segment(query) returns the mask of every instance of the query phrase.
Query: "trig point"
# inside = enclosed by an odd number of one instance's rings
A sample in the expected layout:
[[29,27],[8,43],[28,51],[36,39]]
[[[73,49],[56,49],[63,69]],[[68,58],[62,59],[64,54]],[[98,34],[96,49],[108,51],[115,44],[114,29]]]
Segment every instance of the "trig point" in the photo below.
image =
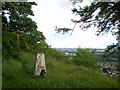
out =
[[35,76],[44,76],[46,73],[46,68],[45,61],[45,57],[43,53],[37,53],[36,61],[35,66]]

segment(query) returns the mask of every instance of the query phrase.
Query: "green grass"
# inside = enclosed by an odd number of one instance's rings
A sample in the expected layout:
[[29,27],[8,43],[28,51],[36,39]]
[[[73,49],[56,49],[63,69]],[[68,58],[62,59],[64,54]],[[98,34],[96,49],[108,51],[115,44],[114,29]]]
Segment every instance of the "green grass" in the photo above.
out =
[[105,75],[98,73],[94,70],[92,69],[88,69],[87,67],[75,65],[76,64],[69,64],[63,61],[60,57],[58,58],[55,57],[55,56],[47,54],[46,57],[46,65],[47,73],[45,77],[46,78],[35,77],[34,74],[34,67],[36,55],[34,53],[22,52],[21,53],[18,60],[8,59],[7,61],[4,57],[3,60],[3,88],[118,88],[118,81]]

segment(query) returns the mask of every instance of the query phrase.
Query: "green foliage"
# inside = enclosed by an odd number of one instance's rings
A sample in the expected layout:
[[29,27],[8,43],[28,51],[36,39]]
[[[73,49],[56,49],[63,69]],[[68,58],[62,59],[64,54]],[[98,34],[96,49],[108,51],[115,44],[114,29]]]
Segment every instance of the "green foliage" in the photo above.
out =
[[[95,57],[90,53],[92,52],[88,50],[82,51],[83,53],[79,55],[82,59],[77,58],[79,57],[73,57],[78,59],[75,60],[81,60],[85,59],[85,61],[82,61],[83,66],[79,64],[79,67],[77,63],[73,64],[73,63],[69,64],[64,62],[63,60],[66,59],[64,55],[62,55],[62,53],[50,48],[49,47],[45,41],[45,38],[42,32],[37,31],[37,27],[36,23],[29,18],[27,17],[30,15],[34,15],[32,10],[31,9],[32,5],[37,5],[33,2],[3,2],[2,9],[3,7],[2,14],[2,20],[3,30],[2,34],[3,38],[2,46],[3,50],[3,71],[2,76],[3,84],[3,88],[59,88],[64,87],[69,88],[74,87],[72,88],[79,87],[83,88],[100,87],[118,87],[117,82],[117,80],[112,79],[108,77],[95,72],[93,69],[88,69],[88,67],[95,67],[94,62],[95,64]],[[34,67],[35,63],[36,53],[41,53],[39,52],[45,53],[46,60],[47,74],[44,78],[35,77],[34,74]],[[9,15],[8,19],[5,14]],[[64,28],[67,33],[68,29]],[[18,45],[17,41],[18,42],[20,43]],[[91,59],[89,61],[88,57],[89,58]],[[94,77],[96,76],[97,78]]]
[[19,40],[21,49],[27,49],[25,50],[30,51],[43,52],[41,51],[45,48],[48,48],[49,47],[45,41],[46,38],[44,36],[42,32],[38,31],[35,31],[29,34],[21,34],[20,37],[20,42]]
[[[32,5],[36,5],[36,3],[34,2],[3,2],[2,5],[2,18],[3,24],[2,22],[3,26],[3,30],[5,27],[9,27],[8,31],[12,31],[14,32],[18,30],[21,31],[26,32],[30,32],[37,28],[37,26],[35,22],[31,20],[33,19],[27,17],[30,15],[34,16],[32,15],[34,15],[32,9],[31,11]],[[10,16],[8,18],[10,19],[7,19],[6,15]]]
[[[7,87],[7,88],[9,87],[18,88],[16,87],[21,87],[23,88],[27,86],[23,86],[27,84],[27,80],[29,83],[29,79],[33,77],[34,72],[32,71],[34,71],[35,55],[36,54],[32,53],[21,52],[19,55],[19,59],[15,60],[16,59],[11,59],[7,60],[5,60],[9,58],[3,58],[3,72],[2,74],[3,78],[4,88]],[[7,83],[8,82],[10,83]]]
[[75,65],[80,65],[90,68],[96,69],[97,67],[97,63],[98,59],[97,58],[94,54],[95,50],[86,49],[82,49],[78,48],[77,51],[79,52],[75,54],[77,55],[73,56],[73,63],[77,64]]
[[[23,49],[27,51],[42,52],[45,50],[43,49],[50,47],[46,44],[45,39],[46,39],[41,31],[37,31],[37,24],[30,18],[27,16],[34,16],[32,9],[31,11],[32,5],[36,5],[36,3],[34,2],[3,2],[2,5],[2,28],[3,26],[2,31],[3,29],[2,35],[3,41],[2,45],[3,49],[3,56],[11,57],[15,58],[18,57],[19,51]],[[8,17],[5,16],[7,15]]]
[[98,73],[92,69],[84,67],[85,66],[78,66],[73,64],[69,64],[63,63],[65,62],[59,59],[62,59],[60,56],[58,61],[57,59],[56,61],[56,55],[50,54],[45,55],[47,73],[45,77],[41,79],[40,77],[35,77],[34,74],[34,70],[35,60],[36,54],[28,52],[22,51],[21,52],[19,56],[19,60],[10,59],[8,62],[8,60],[6,60],[10,58],[3,58],[3,65],[2,82],[3,80],[2,87],[5,88],[118,88],[118,84],[117,80],[115,80],[99,73]]
[[16,35],[13,31],[12,33],[5,31],[3,31],[2,34],[2,53],[4,54],[1,54],[5,57],[12,57],[16,58],[18,56],[19,52],[19,47],[18,49],[17,45],[16,41],[17,43],[16,36]]
[[[84,7],[79,5],[77,1],[74,1],[73,4],[74,5],[77,3],[77,8],[74,6],[74,8],[72,10],[73,14],[74,14],[80,17],[80,18],[76,20],[72,19],[71,20],[74,24],[73,30],[71,31],[73,31],[77,23],[78,25],[79,23],[80,28],[84,30],[86,30],[91,27],[93,26],[98,28],[97,33],[98,31],[97,35],[104,34],[109,33],[107,32],[112,32],[112,35],[114,35],[118,36],[118,39],[117,39],[119,42],[120,32],[120,1],[114,2],[103,2],[103,0],[99,0],[99,2],[95,1],[96,2],[93,2],[89,5],[84,6]],[[57,32],[61,32],[66,33],[66,29],[67,31],[67,32],[72,30],[68,28],[57,28],[56,30]],[[120,47],[118,43],[116,45],[117,51],[118,59],[120,59],[119,55],[120,53]]]
[[77,23],[81,25],[79,26],[84,29],[86,29],[92,26],[93,25],[98,28],[98,32],[99,32],[98,34],[110,32],[113,32],[114,35],[115,31],[114,30],[118,28],[119,28],[119,23],[117,22],[120,22],[120,15],[119,17],[120,10],[119,12],[120,1],[118,2],[95,2],[91,3],[88,7],[86,4],[86,6],[82,8],[82,7],[78,8],[74,8],[72,11],[75,15],[77,15],[81,17],[81,19],[77,20],[73,20],[72,19],[73,23]]
[[[103,34],[108,32],[112,32],[114,34],[118,34],[120,35],[119,29],[120,27],[119,22],[120,24],[120,1],[116,2],[93,2],[89,5],[83,6],[85,7],[80,6],[77,1],[76,1],[72,3],[76,4],[74,3],[77,2],[77,6],[78,4],[79,6],[76,8],[75,6],[72,10],[73,14],[78,15],[76,16],[80,16],[81,17],[77,20],[71,19],[72,22],[75,23],[75,25],[73,29],[75,28],[76,24],[79,24],[80,28],[82,29],[86,29],[92,27],[90,26],[94,26],[98,28],[97,33],[98,31],[98,35],[102,33]],[[59,29],[58,27],[57,31],[65,33],[63,32],[66,32],[66,29],[62,28]],[[67,32],[72,30],[70,29],[68,27]],[[118,31],[116,30],[117,28],[118,30]]]
[[104,50],[105,54],[102,56],[107,57],[111,57],[118,58],[119,57],[118,52],[119,50],[115,47],[117,47],[117,44],[113,44],[108,46],[107,47],[105,51]]
[[47,48],[45,53],[49,58],[49,56],[52,57],[58,61],[61,61],[65,59],[65,57],[62,52],[56,50],[51,48]]

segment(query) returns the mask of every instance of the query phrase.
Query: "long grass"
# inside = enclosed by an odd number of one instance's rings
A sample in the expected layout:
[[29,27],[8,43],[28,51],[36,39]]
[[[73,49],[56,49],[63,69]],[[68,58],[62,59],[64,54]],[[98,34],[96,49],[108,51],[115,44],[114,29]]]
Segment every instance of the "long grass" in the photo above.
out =
[[72,64],[65,63],[60,57],[58,58],[55,56],[47,54],[46,57],[46,65],[47,73],[45,77],[44,78],[36,77],[34,75],[34,67],[36,55],[33,53],[23,52],[23,50],[19,56],[19,59],[15,60],[11,59],[5,60],[7,59],[3,58],[3,88],[118,88],[118,81],[105,75],[98,73],[94,70],[83,66],[79,66],[71,63]]

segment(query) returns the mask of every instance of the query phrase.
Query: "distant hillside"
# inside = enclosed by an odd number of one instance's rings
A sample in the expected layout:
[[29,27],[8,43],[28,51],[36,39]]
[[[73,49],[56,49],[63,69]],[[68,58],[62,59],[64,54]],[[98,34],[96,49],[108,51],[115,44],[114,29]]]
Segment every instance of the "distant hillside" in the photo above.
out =
[[[72,52],[70,53],[74,52],[77,52],[77,48],[53,48],[59,51],[66,52]],[[97,53],[98,52],[102,52],[106,49],[97,48],[90,48],[88,49],[94,50],[95,49]]]

